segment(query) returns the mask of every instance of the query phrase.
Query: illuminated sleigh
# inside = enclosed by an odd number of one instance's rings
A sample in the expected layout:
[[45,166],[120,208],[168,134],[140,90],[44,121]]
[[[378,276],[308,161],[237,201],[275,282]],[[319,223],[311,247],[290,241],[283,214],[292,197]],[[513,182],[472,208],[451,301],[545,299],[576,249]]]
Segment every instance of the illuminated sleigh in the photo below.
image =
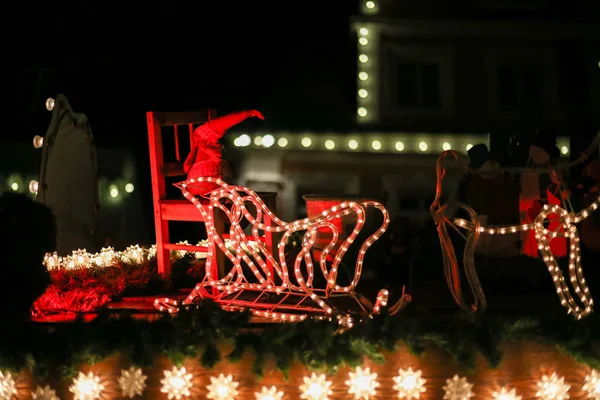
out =
[[[478,278],[474,258],[476,248],[481,235],[507,235],[525,233],[533,233],[535,244],[552,277],[561,305],[578,320],[592,314],[594,303],[584,277],[581,262],[579,235],[576,224],[584,220],[600,206],[600,197],[596,198],[589,206],[580,212],[566,211],[572,207],[562,204],[545,205],[533,221],[516,225],[485,226],[475,210],[470,206],[461,202],[453,202],[441,205],[443,179],[446,173],[443,162],[446,157],[452,157],[462,165],[465,171],[468,169],[455,151],[445,151],[438,158],[436,168],[437,179],[435,199],[429,210],[436,224],[441,246],[446,279],[450,290],[456,303],[466,311],[483,312],[486,308],[486,298]],[[465,300],[462,293],[459,263],[448,231],[449,227],[457,231],[461,229],[466,230],[466,243],[463,256],[463,266],[473,297],[473,303],[470,307]],[[569,283],[566,281],[551,248],[551,241],[557,239],[568,240]],[[465,210],[469,220],[450,217],[451,208]],[[544,173],[552,172],[547,170],[539,170]],[[517,172],[527,172],[526,168]]]
[[[379,291],[374,305],[368,307],[359,300],[355,290],[361,276],[365,252],[385,231],[389,223],[389,213],[382,204],[373,201],[361,202],[345,202],[321,213],[321,215],[288,223],[280,220],[269,210],[259,196],[249,188],[229,185],[217,178],[196,178],[177,184],[186,198],[194,204],[202,215],[205,222],[209,242],[214,243],[232,263],[232,269],[222,277],[214,263],[215,255],[210,250],[216,246],[209,246],[204,278],[181,303],[167,298],[155,299],[156,309],[173,313],[178,311],[180,306],[192,304],[198,298],[214,300],[227,310],[237,310],[248,309],[255,315],[282,321],[299,321],[311,316],[337,316],[351,324],[351,319],[345,311],[340,312],[332,300],[342,297],[350,298],[355,301],[363,315],[374,315],[387,305],[389,293],[384,289]],[[368,207],[382,212],[383,220],[381,226],[363,242],[359,250],[352,279],[346,286],[338,285],[338,273],[342,259],[364,226]],[[316,263],[326,282],[324,289],[314,287],[315,269],[311,251],[317,239],[317,231],[324,228],[331,230],[332,237],[329,243],[319,254]],[[294,233],[305,231],[301,241],[301,247],[294,261],[293,271],[289,270],[285,252],[286,243]],[[356,219],[354,227],[349,236],[339,243],[340,234],[331,221],[355,213]],[[212,182],[219,187],[208,194],[208,205],[191,194],[187,189],[206,182]],[[226,216],[225,221],[230,224],[228,248],[223,237],[218,234],[213,221],[213,212],[221,212]],[[282,233],[277,248],[277,255],[271,254],[261,240],[261,232]],[[410,296],[402,293],[401,299],[387,310],[391,315],[399,312],[410,300]],[[244,218],[251,225],[252,235],[247,237],[241,225]],[[333,262],[329,265],[326,258],[333,255]],[[245,266],[250,270],[250,277],[246,275]]]

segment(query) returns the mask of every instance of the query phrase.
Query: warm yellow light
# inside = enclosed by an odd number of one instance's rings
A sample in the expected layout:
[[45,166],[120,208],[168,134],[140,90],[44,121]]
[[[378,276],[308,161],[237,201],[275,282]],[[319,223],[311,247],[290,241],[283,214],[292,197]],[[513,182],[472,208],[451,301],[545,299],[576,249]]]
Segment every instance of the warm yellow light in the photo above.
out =
[[358,142],[356,140],[352,139],[348,141],[348,147],[352,150],[356,150],[358,147]]
[[469,151],[473,146],[474,145],[470,143],[466,145],[466,150]]
[[378,151],[381,150],[382,146],[382,143],[378,140],[373,140],[371,144],[371,146],[374,150]]
[[133,192],[135,188],[133,184],[131,183],[127,183],[125,186],[125,190],[127,193],[131,193]]
[[561,148],[561,152],[563,155],[567,155],[569,152],[569,148],[566,146],[562,146]]
[[51,98],[48,98],[45,103],[46,108],[48,111],[52,111],[55,105],[55,99]]
[[35,135],[33,141],[34,148],[39,148],[43,147],[44,138],[38,135]]
[[301,145],[306,148],[310,147],[312,144],[312,139],[308,137],[303,137],[301,140]]
[[16,191],[20,190],[19,189],[19,185],[18,182],[12,182],[10,185],[11,190]]
[[403,151],[405,147],[402,141],[396,141],[395,146],[396,151],[401,152]]
[[375,7],[375,2],[373,1],[367,1],[365,4],[365,6],[369,9],[374,9]]
[[235,139],[234,142],[234,146],[239,147],[245,147],[250,145],[252,141],[249,135],[245,134],[243,134]]
[[367,36],[369,33],[368,29],[364,27],[362,28],[360,28],[359,31],[360,35],[365,36]]
[[421,141],[418,146],[420,151],[424,152],[427,151],[428,147],[427,143],[423,141]]
[[253,140],[254,145],[258,146],[262,146],[263,140],[262,136],[256,136]]
[[368,97],[368,91],[365,89],[359,89],[358,92],[358,96],[363,99]]
[[119,195],[119,189],[115,186],[111,186],[109,190],[109,193],[112,198],[117,198]]
[[365,37],[360,37],[358,41],[360,45],[365,46],[369,43],[367,38]]
[[359,60],[359,62],[363,63],[363,64],[368,62],[369,59],[367,55],[365,54],[360,54],[358,58]]
[[38,181],[34,180],[31,180],[29,184],[29,189],[30,193],[36,194],[37,193],[39,188],[39,184]]
[[448,142],[444,142],[442,145],[442,149],[445,151],[447,151],[451,150],[451,144]]
[[368,113],[367,109],[364,107],[359,107],[357,111],[357,114],[361,117],[366,117]]
[[283,137],[282,137],[277,140],[277,142],[278,146],[283,148],[287,146],[289,142],[287,138]]
[[360,73],[359,71],[358,77],[361,81],[365,81],[368,80],[369,77],[367,73],[363,71],[361,71]]
[[267,134],[269,135],[265,135],[262,139],[262,146],[266,148],[268,148],[274,145],[275,141],[275,139],[273,135]]
[[334,141],[329,139],[330,140],[326,140],[324,146],[325,144],[325,148],[329,150],[333,150],[335,147],[335,143]]

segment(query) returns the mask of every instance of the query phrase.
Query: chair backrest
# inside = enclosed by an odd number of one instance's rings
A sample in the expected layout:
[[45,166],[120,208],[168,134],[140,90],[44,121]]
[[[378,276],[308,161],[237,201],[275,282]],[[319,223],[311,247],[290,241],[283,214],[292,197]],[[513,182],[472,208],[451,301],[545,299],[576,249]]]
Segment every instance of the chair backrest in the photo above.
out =
[[[194,112],[155,112],[151,111],[147,112],[148,137],[150,156],[151,175],[153,191],[153,196],[160,198],[164,198],[166,193],[166,184],[165,180],[167,177],[184,176],[183,163],[187,154],[182,154],[182,144],[184,148],[189,148],[191,144],[193,132],[196,127],[206,122],[216,115],[215,110],[209,110]],[[166,152],[163,144],[163,134],[173,133],[174,151],[174,161],[166,162],[165,159]],[[181,143],[180,140],[187,137],[186,144]]]

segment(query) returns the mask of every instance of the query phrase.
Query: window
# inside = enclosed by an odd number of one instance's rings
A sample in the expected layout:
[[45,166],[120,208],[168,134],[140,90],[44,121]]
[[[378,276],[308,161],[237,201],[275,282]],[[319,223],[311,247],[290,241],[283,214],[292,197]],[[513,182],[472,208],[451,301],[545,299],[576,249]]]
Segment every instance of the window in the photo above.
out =
[[541,105],[542,101],[542,84],[541,80],[542,72],[538,67],[532,64],[514,65],[505,65],[497,65],[496,72],[497,100],[497,107],[500,112],[508,112],[531,111],[538,109]]
[[442,48],[427,46],[422,47],[412,46],[386,46],[385,81],[383,86],[385,95],[385,110],[387,114],[426,113],[440,114],[450,111],[452,107],[453,95],[452,72],[452,55],[450,51]]

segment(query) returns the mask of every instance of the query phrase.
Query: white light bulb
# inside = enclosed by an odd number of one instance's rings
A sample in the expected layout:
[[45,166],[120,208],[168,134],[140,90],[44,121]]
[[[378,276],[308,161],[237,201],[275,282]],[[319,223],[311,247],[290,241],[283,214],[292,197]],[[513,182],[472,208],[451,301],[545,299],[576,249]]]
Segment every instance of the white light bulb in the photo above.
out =
[[134,185],[131,183],[127,183],[125,186],[125,191],[128,193],[132,193],[135,189]]
[[33,144],[34,148],[39,148],[43,147],[44,139],[44,138],[38,135],[35,135],[33,139]]
[[368,112],[366,108],[364,107],[359,107],[357,110],[358,117],[359,116],[363,118],[367,116]]
[[368,62],[369,59],[367,55],[365,54],[360,54],[358,58],[359,62],[363,63],[363,64]]
[[382,143],[378,140],[373,140],[371,144],[371,147],[375,150],[377,151],[381,149],[382,147]]
[[368,91],[365,89],[359,89],[358,92],[358,96],[363,99],[368,97]]
[[277,142],[278,146],[283,148],[287,146],[289,142],[287,138],[283,137],[282,137],[277,140]]
[[368,9],[374,9],[375,7],[375,2],[373,1],[367,1],[365,4],[365,5],[367,8]]
[[365,36],[367,36],[369,34],[369,30],[367,28],[363,27],[364,28],[360,28],[359,31],[360,35]]
[[109,190],[109,193],[112,198],[117,198],[119,195],[119,191],[118,187],[114,186],[111,186]]
[[254,145],[257,146],[262,146],[263,140],[262,136],[256,136],[253,141]]
[[561,148],[561,152],[563,155],[567,155],[569,152],[569,148],[566,146],[562,146]]
[[333,150],[335,147],[335,142],[332,140],[326,140],[325,143],[325,148],[329,150]]
[[10,185],[11,190],[16,191],[20,190],[19,189],[19,185],[18,182],[12,182]]
[[466,145],[466,150],[469,151],[473,146],[473,145],[469,143],[469,144]]
[[31,180],[29,184],[29,189],[30,193],[36,194],[37,193],[39,188],[39,184],[38,181],[35,180]]
[[51,98],[48,98],[45,103],[45,106],[48,111],[52,111],[55,105],[55,99]]
[[442,145],[442,149],[445,151],[447,151],[451,150],[451,144],[448,142],[444,142]]
[[419,150],[423,152],[427,151],[428,147],[427,143],[423,141],[421,141],[418,146],[419,146]]
[[360,73],[359,71],[358,77],[361,81],[365,81],[368,80],[369,76],[366,72],[362,71]]
[[245,134],[243,134],[234,140],[234,145],[237,147],[245,147],[250,145],[251,143],[251,139],[249,135]]
[[262,139],[262,146],[266,148],[268,148],[274,145],[275,141],[275,139],[272,135],[268,134],[269,135],[265,135]]
[[404,142],[398,141],[395,143],[395,147],[396,151],[401,152],[403,151],[405,147],[403,143]]
[[360,37],[358,41],[360,45],[365,46],[369,43],[368,39],[365,37]]
[[348,141],[348,147],[352,150],[356,150],[358,147],[358,142],[356,140],[352,139]]
[[306,148],[310,147],[312,144],[312,139],[308,137],[303,137],[301,140],[301,145]]

